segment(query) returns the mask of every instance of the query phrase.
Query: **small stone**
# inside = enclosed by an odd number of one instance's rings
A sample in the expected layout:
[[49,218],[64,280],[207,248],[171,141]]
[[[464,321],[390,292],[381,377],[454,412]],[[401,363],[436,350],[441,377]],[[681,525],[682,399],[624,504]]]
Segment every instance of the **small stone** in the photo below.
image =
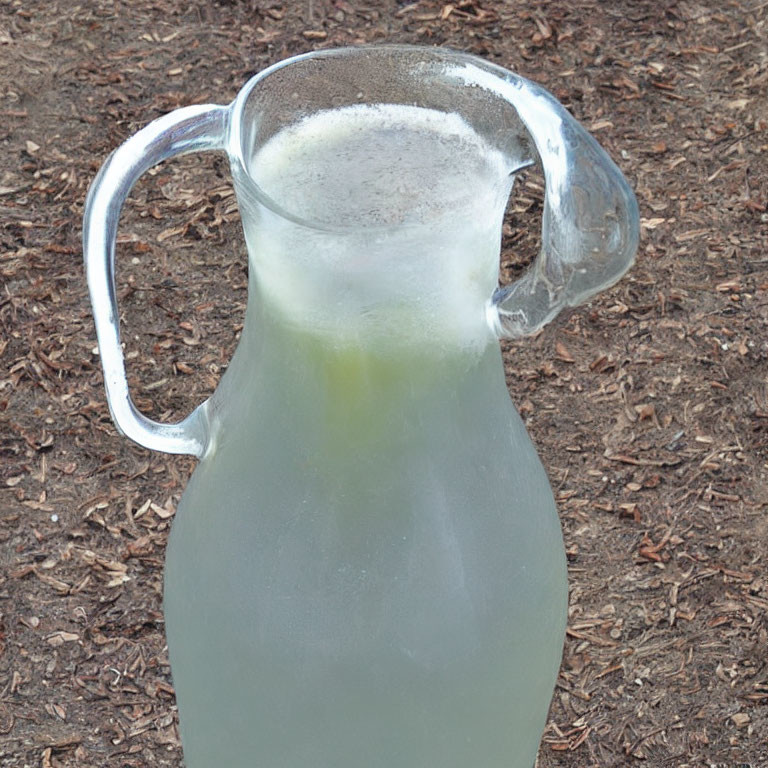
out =
[[749,714],[743,712],[739,712],[732,715],[731,719],[738,728],[743,728],[747,726],[751,721]]

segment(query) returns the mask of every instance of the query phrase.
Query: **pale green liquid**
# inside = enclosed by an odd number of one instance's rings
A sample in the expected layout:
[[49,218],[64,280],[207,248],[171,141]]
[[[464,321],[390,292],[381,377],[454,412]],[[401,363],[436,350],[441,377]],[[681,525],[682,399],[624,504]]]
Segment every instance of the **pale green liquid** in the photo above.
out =
[[[450,302],[438,291],[417,305],[379,291],[375,323],[339,324],[327,308],[332,288],[321,286],[311,309],[293,304],[268,279],[257,282],[266,269],[256,244],[268,244],[273,259],[279,238],[264,230],[267,220],[246,223],[254,280],[244,333],[232,364],[213,400],[214,445],[194,474],[177,513],[167,555],[165,605],[167,630],[187,768],[532,768],[560,660],[565,620],[566,584],[561,532],[546,476],[507,394],[498,345],[483,325],[482,307],[460,309],[461,323],[445,322],[442,333],[424,334]],[[361,300],[353,291],[332,305],[344,314]],[[351,252],[353,241],[336,238],[339,258]],[[481,253],[499,245],[475,236]],[[421,253],[432,259],[426,236]],[[372,268],[359,285],[371,284]],[[295,257],[287,246],[282,260]]]

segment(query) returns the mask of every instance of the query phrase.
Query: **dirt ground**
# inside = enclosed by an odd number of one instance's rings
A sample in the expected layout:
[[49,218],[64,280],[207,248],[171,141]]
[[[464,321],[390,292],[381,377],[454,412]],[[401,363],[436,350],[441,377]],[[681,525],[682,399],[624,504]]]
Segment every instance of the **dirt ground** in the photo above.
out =
[[[0,763],[4,768],[72,766],[179,766],[181,757],[161,609],[163,551],[174,511],[194,460],[151,453],[116,435],[106,406],[81,261],[81,219],[87,186],[109,151],[148,121],[182,104],[230,101],[249,76],[271,63],[305,50],[374,41],[446,45],[481,55],[547,86],[608,149],[635,188],[643,217],[638,263],[624,280],[590,304],[560,317],[535,338],[505,345],[509,387],[551,477],[561,514],[570,568],[571,608],[563,663],[539,757],[539,768],[601,766],[768,766],[768,29],[768,4],[760,0],[713,2],[463,0],[365,3],[351,0],[144,0],[126,1],[0,0],[0,561]],[[156,418],[178,420],[212,391],[233,350],[245,307],[246,258],[225,158],[209,154],[169,162],[143,177],[125,208],[119,238],[119,295],[132,392],[140,408]],[[537,251],[542,189],[533,172],[516,189],[505,230],[502,276],[511,280]]]

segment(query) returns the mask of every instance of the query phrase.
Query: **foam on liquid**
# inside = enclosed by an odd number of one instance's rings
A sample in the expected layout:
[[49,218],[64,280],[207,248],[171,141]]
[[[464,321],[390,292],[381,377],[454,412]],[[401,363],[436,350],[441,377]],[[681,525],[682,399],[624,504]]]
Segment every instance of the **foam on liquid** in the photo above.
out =
[[316,113],[277,133],[254,155],[250,168],[251,175],[264,192],[285,209],[304,219],[338,227],[398,226],[407,223],[430,223],[450,212],[461,211],[493,190],[493,180],[504,178],[508,163],[501,152],[494,149],[457,114],[400,104],[360,104]]

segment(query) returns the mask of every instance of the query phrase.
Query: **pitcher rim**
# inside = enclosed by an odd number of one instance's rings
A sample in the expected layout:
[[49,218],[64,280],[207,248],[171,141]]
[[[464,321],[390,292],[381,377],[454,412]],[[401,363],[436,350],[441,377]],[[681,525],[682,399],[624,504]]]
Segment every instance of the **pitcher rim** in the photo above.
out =
[[[498,77],[511,73],[501,66],[486,61],[475,55],[447,47],[397,43],[391,44],[374,43],[335,47],[302,53],[274,63],[254,75],[245,83],[229,106],[229,124],[227,148],[234,177],[240,189],[280,217],[311,230],[347,234],[368,232],[379,233],[417,229],[424,225],[419,222],[408,222],[397,224],[367,224],[337,225],[302,216],[291,211],[279,203],[259,185],[248,170],[243,150],[242,123],[244,109],[249,97],[259,84],[274,73],[305,60],[337,57],[370,52],[393,52],[422,53],[434,60],[442,59],[474,65]],[[513,174],[533,164],[536,160],[531,160],[509,171]]]

